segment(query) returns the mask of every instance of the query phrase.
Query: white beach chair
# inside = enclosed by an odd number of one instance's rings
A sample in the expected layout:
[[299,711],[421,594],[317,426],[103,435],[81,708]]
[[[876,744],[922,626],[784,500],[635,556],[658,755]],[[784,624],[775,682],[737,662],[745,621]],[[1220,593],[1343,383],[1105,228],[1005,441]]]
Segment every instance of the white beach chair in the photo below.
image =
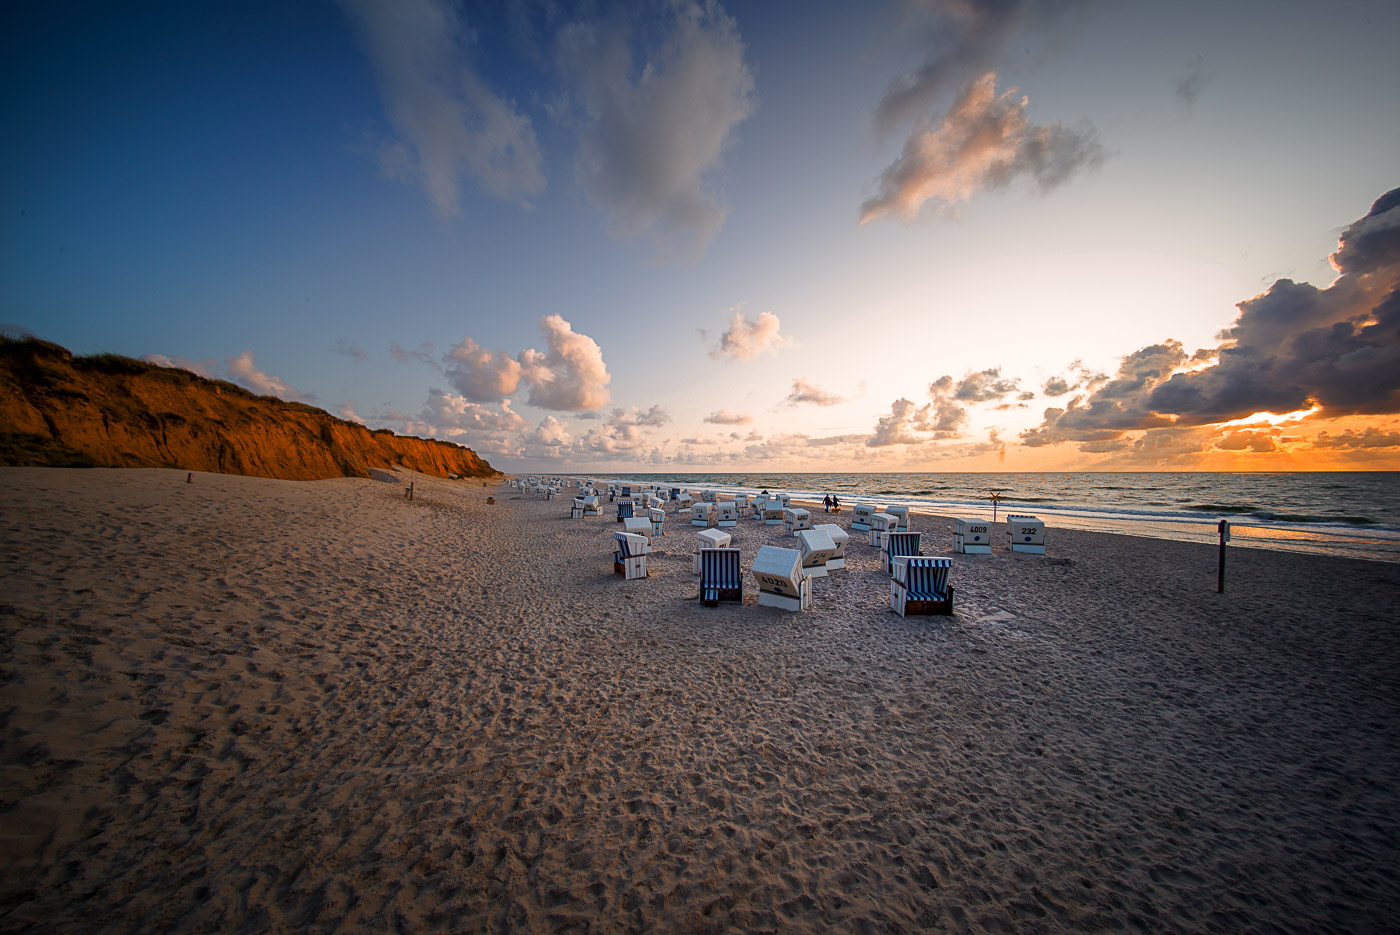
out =
[[647,556],[650,551],[649,543],[644,537],[628,533],[615,533],[614,538],[617,545],[613,554],[614,564],[614,573],[628,580],[647,577]]
[[986,521],[956,518],[954,519],[953,549],[954,553],[971,554],[991,554],[991,541],[990,524]]
[[647,510],[647,517],[651,524],[653,536],[660,536],[664,535],[664,528],[665,513],[663,509],[655,508]]
[[784,534],[794,536],[801,530],[808,530],[812,528],[810,511],[804,508],[796,507],[787,507],[782,510]]
[[898,517],[887,513],[878,513],[870,516],[871,524],[868,539],[870,545],[879,548],[883,549],[888,532],[897,531]]
[[583,508],[582,516],[586,517],[591,516],[601,516],[601,498],[596,495],[590,495],[582,498]]
[[1035,554],[1046,554],[1044,522],[1034,516],[1020,515],[1008,515],[1007,520],[1008,545],[1011,551]]
[[836,551],[836,547],[830,536],[821,529],[813,528],[797,532],[802,560],[802,566],[805,576],[813,578],[827,576],[829,561]]
[[845,549],[849,538],[848,533],[837,524],[814,524],[813,529],[826,533],[832,541],[835,550],[826,562],[826,567],[829,571],[846,568],[845,555]]
[[886,542],[881,554],[882,564],[882,572],[887,575],[892,574],[892,563],[898,559],[914,556],[919,556],[921,552],[921,533],[890,531],[886,536]]
[[761,519],[765,525],[782,525],[784,521],[784,509],[778,501],[770,499],[764,502],[761,512]]
[[722,602],[742,603],[742,574],[740,550],[736,548],[721,547],[701,550],[698,554],[699,570],[699,598],[704,606],[713,607]]
[[701,567],[700,552],[706,550],[730,547],[732,540],[731,534],[717,529],[703,529],[697,533],[697,543],[693,553],[693,575],[699,575]]
[[911,556],[898,558],[894,563],[890,586],[890,608],[904,617],[915,615],[953,615],[954,589],[949,583],[952,561],[946,558]]
[[868,531],[872,528],[871,517],[881,509],[877,505],[865,504],[856,504],[853,508],[853,518],[850,526],[851,530]]
[[717,525],[721,527],[732,527],[737,526],[738,518],[738,506],[732,501],[721,501],[714,505],[717,507]]
[[717,491],[713,490],[704,490],[701,495],[702,499],[702,502],[711,503],[716,503],[718,499]]
[[649,497],[647,503],[648,509],[664,509],[665,500],[660,497],[654,495]]
[[640,536],[646,539],[649,545],[652,534],[653,527],[651,522],[648,518],[638,517],[630,517],[623,520],[623,527],[624,533],[636,535]]
[[677,514],[687,514],[691,513],[692,505],[692,498],[688,493],[682,492],[673,499],[677,505]]
[[570,518],[579,518],[583,516],[585,507],[584,501],[580,498],[572,498],[571,505]]
[[784,509],[790,506],[791,498],[790,494],[784,493],[780,493],[769,499],[776,499],[781,504]]
[[908,531],[909,527],[908,519],[909,509],[907,506],[891,506],[886,509],[885,513],[898,517],[898,531]]
[[733,503],[741,516],[748,510],[749,495],[743,493],[735,495]]
[[764,545],[759,550],[750,569],[760,588],[758,604],[796,611],[807,609],[811,606],[812,594],[811,579],[803,573],[801,553],[797,550]]
[[691,524],[695,526],[707,527],[711,525],[715,510],[715,504],[707,502],[701,502],[693,505],[691,513]]

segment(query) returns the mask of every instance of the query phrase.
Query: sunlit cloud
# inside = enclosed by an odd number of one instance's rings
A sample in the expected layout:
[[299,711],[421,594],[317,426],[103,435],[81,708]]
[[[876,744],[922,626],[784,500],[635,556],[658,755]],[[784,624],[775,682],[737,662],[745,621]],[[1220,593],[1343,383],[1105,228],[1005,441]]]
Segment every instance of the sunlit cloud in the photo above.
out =
[[663,39],[644,50],[645,62],[635,62],[633,35],[615,18],[607,22],[571,23],[559,31],[559,64],[580,108],[580,147],[576,173],[588,197],[608,215],[610,231],[622,239],[646,234],[663,256],[699,256],[720,229],[729,211],[714,177],[737,126],[755,111],[754,80],[736,24],[717,3],[680,2],[665,5]]
[[1369,449],[1400,448],[1400,431],[1385,431],[1373,426],[1361,431],[1350,429],[1334,434],[1322,431],[1311,441],[1316,448],[1331,449]]
[[232,379],[259,394],[275,396],[284,399],[310,401],[315,399],[314,394],[299,392],[280,379],[261,370],[255,365],[253,355],[249,349],[238,355],[226,357],[224,362],[227,372]]
[[588,336],[573,331],[571,325],[559,315],[547,315],[540,319],[539,326],[547,341],[547,351],[525,349],[513,357],[504,352],[484,350],[472,337],[467,337],[447,354],[447,379],[465,398],[478,402],[496,401],[515,392],[522,385],[529,388],[528,403],[541,408],[562,411],[596,410],[608,402],[610,377],[599,345]]
[[753,416],[737,413],[727,408],[723,408],[707,415],[703,421],[709,423],[723,425],[746,425],[753,422]]
[[797,378],[793,380],[792,388],[785,401],[790,406],[795,406],[806,403],[824,407],[836,405],[845,401],[844,397],[828,392],[813,384],[805,378]]
[[530,119],[507,100],[489,89],[470,61],[470,29],[462,19],[457,5],[446,0],[405,0],[388,4],[371,0],[339,0],[372,64],[388,120],[397,137],[373,145],[375,156],[384,175],[422,186],[439,214],[452,217],[460,213],[462,178],[471,177],[488,192],[501,198],[522,200],[539,193],[545,186],[541,154]]
[[789,346],[794,342],[780,334],[780,319],[775,313],[764,311],[751,321],[740,311],[736,311],[729,326],[722,335],[716,348],[711,351],[711,357],[718,359],[745,360],[754,358],[763,353],[775,353],[781,348]]

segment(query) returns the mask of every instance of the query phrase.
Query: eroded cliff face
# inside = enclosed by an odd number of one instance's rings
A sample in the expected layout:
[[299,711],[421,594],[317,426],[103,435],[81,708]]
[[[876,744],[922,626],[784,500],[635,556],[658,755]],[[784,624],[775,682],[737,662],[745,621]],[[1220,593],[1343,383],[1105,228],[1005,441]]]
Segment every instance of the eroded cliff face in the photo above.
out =
[[57,345],[31,339],[16,340],[0,337],[0,464],[126,467],[161,467],[298,480],[367,475],[368,468],[399,465],[431,475],[493,476],[499,473],[469,449],[456,444],[371,430],[307,405],[253,394],[231,383],[205,379],[187,371],[161,367],[114,355],[76,357]]

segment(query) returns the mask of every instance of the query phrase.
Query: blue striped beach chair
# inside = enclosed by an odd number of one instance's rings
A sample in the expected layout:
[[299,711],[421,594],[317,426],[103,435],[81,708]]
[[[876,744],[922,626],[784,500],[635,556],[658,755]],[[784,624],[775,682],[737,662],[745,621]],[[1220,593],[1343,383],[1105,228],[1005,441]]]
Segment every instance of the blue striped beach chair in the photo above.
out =
[[890,587],[890,607],[904,617],[915,615],[953,615],[954,588],[949,584],[952,561],[946,558],[913,556],[896,560]]
[[740,563],[740,550],[736,548],[708,548],[698,551],[700,567],[699,598],[704,606],[713,607],[722,602],[742,603],[742,571]]
[[620,500],[616,503],[617,521],[621,522],[626,519],[634,517],[634,504],[629,500]]
[[913,532],[901,532],[889,531],[885,537],[885,545],[882,551],[882,571],[886,574],[893,574],[892,565],[895,560],[904,557],[919,556],[921,552],[921,533]]
[[617,547],[613,553],[614,563],[614,573],[628,580],[647,577],[647,555],[650,550],[649,544],[644,536],[628,533],[615,533],[614,537]]

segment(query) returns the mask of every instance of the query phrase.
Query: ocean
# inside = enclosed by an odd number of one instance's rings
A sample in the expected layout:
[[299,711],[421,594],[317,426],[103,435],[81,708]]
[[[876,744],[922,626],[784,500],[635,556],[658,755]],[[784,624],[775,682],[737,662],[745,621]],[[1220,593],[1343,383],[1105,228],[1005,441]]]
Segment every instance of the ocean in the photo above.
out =
[[1400,563],[1400,472],[1294,473],[910,473],[860,474],[788,473],[697,473],[608,475],[616,479],[753,493],[765,489],[819,501],[826,492],[839,497],[846,513],[855,502],[909,506],[912,511],[946,516],[991,519],[991,492],[999,492],[998,519],[1008,512],[1037,515],[1049,528],[1060,527],[1213,543],[1218,541],[1217,524],[1222,518],[1231,522],[1231,545],[1336,555]]

